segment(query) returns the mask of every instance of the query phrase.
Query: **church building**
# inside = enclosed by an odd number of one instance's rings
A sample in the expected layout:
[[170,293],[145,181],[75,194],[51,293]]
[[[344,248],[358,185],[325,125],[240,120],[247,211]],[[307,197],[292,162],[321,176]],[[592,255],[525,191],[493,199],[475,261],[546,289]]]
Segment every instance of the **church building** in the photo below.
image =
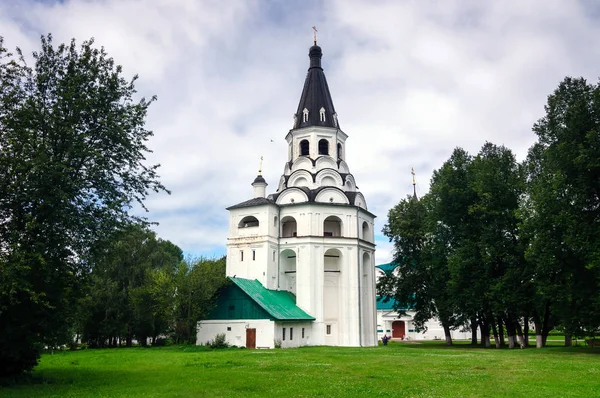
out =
[[309,345],[352,346],[373,346],[377,344],[375,297],[375,272],[374,215],[368,211],[365,198],[358,190],[345,155],[348,136],[342,131],[321,63],[322,51],[315,41],[309,52],[310,64],[292,127],[285,137],[287,144],[287,160],[275,193],[266,196],[267,184],[260,171],[252,184],[254,193],[253,198],[229,207],[229,230],[226,273],[231,283],[220,292],[217,305],[208,318],[198,323],[197,344],[203,344],[215,338],[216,334],[224,334],[229,344],[251,348],[293,347]]

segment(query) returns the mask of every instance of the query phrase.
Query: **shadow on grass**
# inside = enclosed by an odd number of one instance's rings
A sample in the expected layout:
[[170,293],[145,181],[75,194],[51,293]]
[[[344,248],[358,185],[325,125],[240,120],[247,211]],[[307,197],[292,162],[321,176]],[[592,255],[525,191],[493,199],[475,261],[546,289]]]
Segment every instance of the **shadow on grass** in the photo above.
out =
[[387,344],[391,347],[402,347],[406,349],[413,349],[418,350],[429,349],[452,350],[484,350],[521,351],[529,351],[542,353],[545,352],[555,354],[561,353],[574,354],[585,354],[600,355],[600,349],[598,348],[587,347],[583,345],[576,345],[569,347],[565,347],[562,345],[548,345],[541,349],[537,349],[534,345],[530,345],[522,350],[517,347],[513,349],[509,349],[507,345],[501,348],[496,348],[493,344],[489,347],[485,347],[479,344],[477,345],[473,345],[469,342],[455,342],[451,345],[448,345],[443,342],[433,341],[423,341],[393,342],[393,341]]

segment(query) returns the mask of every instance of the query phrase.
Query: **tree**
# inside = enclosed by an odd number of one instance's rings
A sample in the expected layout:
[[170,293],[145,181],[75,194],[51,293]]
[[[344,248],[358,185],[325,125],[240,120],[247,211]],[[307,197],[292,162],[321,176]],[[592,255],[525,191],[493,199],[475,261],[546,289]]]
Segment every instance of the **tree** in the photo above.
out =
[[545,109],[547,114],[535,124],[533,130],[540,140],[530,149],[527,161],[528,171],[528,194],[526,206],[529,211],[524,227],[532,239],[527,254],[533,265],[536,284],[536,311],[534,315],[538,347],[543,346],[551,328],[558,324],[565,330],[566,344],[570,345],[570,335],[594,334],[600,325],[600,316],[597,309],[600,298],[600,161],[600,85],[588,84],[584,78],[575,79],[567,76],[549,98]]
[[104,250],[93,257],[94,266],[90,276],[89,291],[88,296],[95,298],[82,303],[81,331],[83,340],[92,346],[114,346],[124,340],[127,346],[131,346],[134,338],[142,345],[146,345],[149,337],[154,341],[159,335],[171,332],[173,321],[173,300],[176,292],[175,279],[178,267],[183,258],[181,250],[170,242],[157,238],[154,232],[142,226],[134,225],[126,228],[115,235],[110,245]]
[[195,342],[197,322],[206,318],[215,303],[218,291],[228,283],[225,275],[226,257],[218,259],[188,259],[180,263],[176,276],[175,317],[175,324],[174,337],[177,342]]
[[142,205],[149,192],[166,190],[158,180],[157,166],[145,166],[146,142],[152,133],[144,128],[146,113],[154,98],[134,100],[136,75],[130,82],[121,77],[122,70],[104,50],[93,47],[93,40],[86,41],[78,48],[74,40],[68,45],[54,46],[49,35],[41,38],[41,51],[33,53],[34,66],[28,66],[20,52],[18,58],[9,53],[0,45],[0,375],[14,375],[31,369],[37,363],[40,347],[48,343],[57,344],[56,339],[70,322],[82,277],[88,272],[90,253],[97,249],[110,233],[125,224],[143,221],[128,213],[134,204]]

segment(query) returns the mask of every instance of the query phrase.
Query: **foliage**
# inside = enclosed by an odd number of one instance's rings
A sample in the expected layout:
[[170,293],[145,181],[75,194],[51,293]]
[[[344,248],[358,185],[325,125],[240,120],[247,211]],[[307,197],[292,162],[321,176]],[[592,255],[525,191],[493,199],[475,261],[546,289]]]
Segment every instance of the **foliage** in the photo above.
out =
[[538,397],[542,396],[589,397],[596,396],[600,383],[598,379],[600,349],[581,346],[567,348],[553,347],[546,350],[492,350],[455,343],[454,347],[436,343],[409,344],[390,342],[387,347],[359,348],[335,347],[309,347],[275,350],[213,350],[202,347],[183,345],[148,349],[88,350],[45,355],[33,374],[42,381],[38,384],[15,386],[1,389],[3,398],[80,396],[141,397],[166,396],[262,397],[269,396],[320,396],[325,391],[332,397],[362,396],[495,397]]
[[159,336],[169,333],[173,322],[173,302],[176,292],[175,279],[177,268],[183,257],[181,250],[170,242],[157,238],[155,233],[142,226],[131,226],[118,232],[104,251],[96,255],[93,259],[94,268],[90,276],[89,290],[87,296],[80,302],[80,329],[82,340],[95,347],[115,346],[123,341],[130,347],[134,338],[142,345],[146,345],[149,338],[155,341]]
[[528,330],[531,320],[535,326],[537,347],[543,347],[552,328],[564,330],[565,344],[569,346],[572,337],[594,335],[600,326],[600,314],[597,310],[600,299],[600,122],[600,85],[590,85],[583,79],[566,78],[548,99],[545,115],[533,127],[540,140],[531,147],[527,160],[519,165],[509,148],[486,143],[474,158],[459,147],[433,176],[430,192],[419,201],[408,198],[390,210],[384,232],[394,244],[397,273],[383,277],[378,286],[379,293],[409,303],[416,313],[414,323],[418,326],[437,315],[449,336],[448,327],[470,323],[473,331],[479,328],[483,345],[489,345],[491,332],[497,347],[503,346],[505,328],[510,348],[514,347],[518,336],[522,348],[528,344]]
[[146,142],[152,133],[144,129],[144,118],[153,99],[134,101],[136,76],[129,82],[121,76],[122,69],[101,49],[94,48],[92,39],[77,47],[75,41],[55,47],[50,35],[41,38],[41,51],[33,53],[34,66],[28,66],[19,50],[17,58],[6,51],[0,42],[0,375],[15,374],[30,370],[36,363],[42,345],[56,346],[66,343],[71,337],[75,304],[90,266],[89,257],[119,226],[141,221],[128,213],[135,203],[142,205],[149,192],[165,190],[158,180],[157,166],[145,166]]
[[212,349],[219,349],[228,348],[229,344],[226,340],[226,335],[223,333],[221,333],[216,335],[214,339],[209,344]]
[[205,318],[214,305],[217,293],[227,282],[225,268],[227,260],[223,257],[219,259],[187,259],[179,264],[175,280],[177,291],[174,302],[175,320],[173,336],[176,343],[182,342],[195,343],[197,322]]
[[561,324],[567,334],[580,336],[597,329],[600,325],[600,315],[597,309],[600,302],[600,104],[600,85],[589,84],[582,78],[576,79],[567,77],[548,98],[545,115],[533,126],[539,140],[530,150],[527,163],[529,173],[527,207],[529,213],[524,225],[531,238],[527,254],[535,268],[537,308],[535,321],[547,332],[557,324]]

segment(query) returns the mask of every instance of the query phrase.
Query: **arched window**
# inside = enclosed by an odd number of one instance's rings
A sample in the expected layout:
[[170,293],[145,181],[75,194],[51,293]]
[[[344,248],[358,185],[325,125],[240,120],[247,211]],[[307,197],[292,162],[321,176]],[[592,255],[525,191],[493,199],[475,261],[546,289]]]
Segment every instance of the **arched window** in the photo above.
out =
[[307,140],[302,140],[300,143],[300,155],[303,156],[308,156],[309,154],[309,141]]
[[242,219],[238,225],[238,228],[259,227],[259,222],[257,218],[253,216],[247,216]]
[[339,143],[337,145],[337,156],[339,160],[343,159],[342,152],[342,145],[343,144]]
[[321,139],[318,144],[318,148],[320,156],[321,155],[329,155],[329,144],[328,140],[325,139]]
[[281,237],[285,238],[288,237],[296,237],[297,235],[297,224],[296,220],[292,217],[291,216],[287,216],[281,219]]
[[320,110],[320,120],[321,122],[325,122],[326,121],[325,114],[325,109],[322,107]]
[[370,237],[369,226],[367,222],[365,220],[362,225],[362,239],[365,240],[369,241],[371,240]]
[[339,237],[343,235],[341,233],[342,229],[342,224],[340,218],[333,216],[329,216],[324,220],[324,224],[323,228],[324,236],[329,237]]
[[303,113],[303,122],[308,122],[308,117],[309,113],[308,109],[304,108]]

